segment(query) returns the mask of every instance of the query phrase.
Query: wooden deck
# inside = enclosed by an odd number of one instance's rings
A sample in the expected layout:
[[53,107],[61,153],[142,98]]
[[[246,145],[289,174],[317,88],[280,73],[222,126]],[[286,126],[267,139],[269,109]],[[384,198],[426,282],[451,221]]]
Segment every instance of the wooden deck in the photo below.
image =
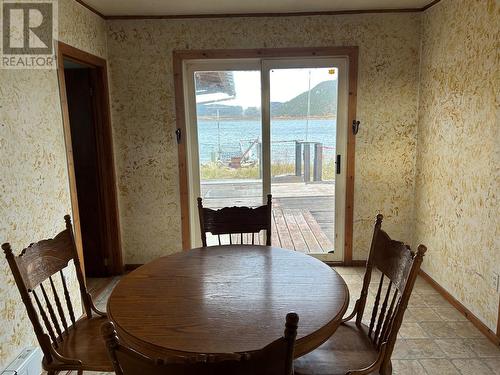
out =
[[[299,251],[308,254],[328,253],[334,249],[333,244],[323,231],[317,221],[309,211],[305,209],[285,209],[278,207],[273,209],[272,214],[272,234],[271,241],[273,246]],[[257,235],[247,234],[233,234],[229,242],[229,236],[221,236],[221,243],[224,244],[236,243],[265,245],[265,232],[263,231]],[[218,244],[218,238],[207,233],[207,239],[208,245],[214,245]]]
[[335,248],[309,210],[305,209],[285,209],[277,207],[273,209],[272,245],[280,247],[291,249],[305,253],[327,253]]
[[[273,211],[272,242],[273,246],[296,250],[305,253],[328,253],[334,249],[334,185],[326,183],[312,184],[294,183],[273,184]],[[202,196],[206,207],[217,209],[228,205],[251,206],[259,205],[262,195],[261,184],[257,182],[240,181],[218,182],[202,183]],[[264,233],[260,233],[259,238],[254,235],[253,244],[265,244]],[[218,243],[217,237],[207,236],[208,245],[214,245]],[[243,236],[243,243],[252,244],[252,234]],[[241,243],[241,235],[232,235],[231,243]],[[230,244],[229,237],[220,239],[223,244]]]

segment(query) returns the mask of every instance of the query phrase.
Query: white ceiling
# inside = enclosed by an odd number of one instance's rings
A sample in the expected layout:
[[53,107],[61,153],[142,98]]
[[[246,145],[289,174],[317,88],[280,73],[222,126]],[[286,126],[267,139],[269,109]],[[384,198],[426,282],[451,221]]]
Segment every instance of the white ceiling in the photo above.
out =
[[88,5],[105,16],[142,15],[156,16],[163,15],[192,15],[215,14],[256,13],[284,13],[359,10],[422,8],[432,2],[431,0],[209,0],[119,0],[82,0]]

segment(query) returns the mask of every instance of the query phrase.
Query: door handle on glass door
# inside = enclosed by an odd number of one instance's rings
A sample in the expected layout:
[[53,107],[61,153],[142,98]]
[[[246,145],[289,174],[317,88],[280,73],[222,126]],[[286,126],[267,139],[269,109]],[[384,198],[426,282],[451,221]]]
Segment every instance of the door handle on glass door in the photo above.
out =
[[336,163],[335,161],[336,167],[336,174],[340,174],[341,172],[341,156],[342,155],[338,154],[336,156]]
[[181,142],[181,129],[179,128],[177,128],[175,132],[176,136],[177,143],[180,144]]

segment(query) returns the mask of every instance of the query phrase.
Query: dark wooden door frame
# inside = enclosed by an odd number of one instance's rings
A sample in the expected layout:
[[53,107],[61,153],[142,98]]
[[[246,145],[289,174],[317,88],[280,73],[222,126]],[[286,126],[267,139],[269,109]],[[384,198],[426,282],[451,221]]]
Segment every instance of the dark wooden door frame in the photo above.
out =
[[[185,50],[173,51],[173,62],[176,116],[176,127],[182,131],[178,146],[178,154],[182,236],[182,247],[186,250],[191,247],[190,235],[189,200],[189,184],[187,166],[187,153],[185,140],[186,128],[186,121],[184,100],[183,63],[188,60],[205,59],[269,58],[325,57],[349,57],[349,68],[348,127],[356,118],[358,59],[358,46],[351,47],[288,48],[240,49],[216,50]],[[348,129],[346,165],[346,195],[344,265],[352,265],[352,253],[354,186],[355,158],[355,135]]]
[[499,298],[498,315],[497,326],[497,330],[496,334],[499,339],[500,339],[500,298]]
[[78,49],[59,41],[57,45],[58,79],[66,149],[73,218],[77,247],[81,265],[84,271],[84,262],[79,213],[70,125],[64,71],[64,60],[69,60],[95,69],[96,83],[95,97],[96,111],[95,110],[97,156],[98,160],[100,188],[99,194],[102,201],[104,229],[103,238],[107,254],[108,271],[112,274],[120,274],[124,271],[121,247],[119,219],[113,150],[112,133],[110,117],[109,95],[106,60]]

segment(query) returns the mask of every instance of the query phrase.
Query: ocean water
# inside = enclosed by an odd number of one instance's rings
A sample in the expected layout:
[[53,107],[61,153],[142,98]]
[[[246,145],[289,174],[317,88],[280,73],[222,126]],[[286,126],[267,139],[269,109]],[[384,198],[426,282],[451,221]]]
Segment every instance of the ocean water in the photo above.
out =
[[[286,120],[272,120],[271,125],[271,159],[273,163],[280,162],[292,163],[295,158],[295,141],[306,141],[323,143],[323,159],[333,158],[335,154],[336,130],[336,119],[317,119],[309,120],[308,130],[306,133],[306,120],[288,119]],[[261,122],[257,120],[228,120],[222,121],[198,120],[198,136],[200,163],[210,162],[219,149],[219,143],[223,156],[241,154],[241,150],[245,150],[257,139],[262,140],[261,133],[262,129]],[[251,158],[257,158],[257,148],[255,144],[251,150]]]

